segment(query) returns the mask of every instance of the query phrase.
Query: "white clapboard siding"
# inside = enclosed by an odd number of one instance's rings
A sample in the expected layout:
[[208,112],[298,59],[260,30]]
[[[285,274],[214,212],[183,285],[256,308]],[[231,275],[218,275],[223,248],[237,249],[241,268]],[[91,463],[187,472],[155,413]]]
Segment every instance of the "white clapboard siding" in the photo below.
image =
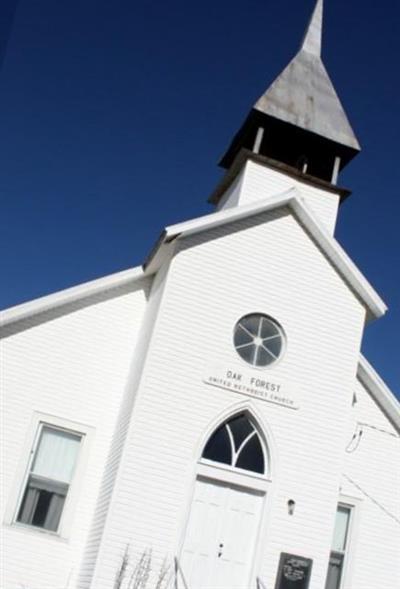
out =
[[[356,399],[350,418],[343,471],[342,493],[359,499],[359,515],[354,535],[354,548],[350,552],[349,582],[343,589],[375,589],[379,587],[400,587],[400,522],[400,432],[394,428],[389,420],[372,399],[367,389],[357,380],[354,388]],[[352,441],[354,433],[357,437]]]
[[[195,466],[206,433],[217,418],[246,405],[255,410],[264,424],[272,449],[273,479],[264,510],[264,517],[254,572],[261,575],[268,587],[274,585],[280,552],[287,551],[315,559],[310,589],[320,589],[324,584],[335,510],[341,477],[344,446],[365,316],[364,308],[292,215],[283,209],[192,237],[183,242],[171,266],[143,373],[91,588],[102,589],[112,585],[122,555],[129,543],[134,559],[151,546],[156,563],[179,552],[195,481]],[[278,365],[262,373],[278,381],[291,382],[296,386],[300,409],[295,411],[207,385],[202,379],[206,365],[213,361],[244,366],[232,346],[233,327],[241,316],[254,311],[265,312],[278,320],[286,331],[288,344],[285,356]],[[288,516],[287,502],[290,498],[296,501],[296,517]]]
[[135,347],[145,309],[150,284],[148,278],[131,286],[91,300],[54,314],[53,318],[20,331],[1,341],[3,406],[4,411],[3,444],[4,469],[2,475],[3,505],[10,517],[21,481],[17,471],[28,462],[30,448],[26,446],[28,432],[34,413],[38,412],[90,428],[90,444],[86,469],[79,483],[79,493],[72,515],[71,530],[66,539],[36,530],[10,525],[6,520],[2,533],[4,543],[3,564],[3,581],[8,589],[63,589],[73,587],[87,543],[89,532],[101,522],[103,506],[97,503],[101,486],[106,500],[108,482],[112,484],[113,459],[118,460],[117,449],[114,457],[109,455]]
[[291,188],[296,187],[299,191],[307,205],[330,233],[334,234],[339,204],[339,194],[311,184],[289,175],[284,172],[253,161],[247,161],[237,178],[222,197],[217,208],[222,209],[249,204],[286,191]]

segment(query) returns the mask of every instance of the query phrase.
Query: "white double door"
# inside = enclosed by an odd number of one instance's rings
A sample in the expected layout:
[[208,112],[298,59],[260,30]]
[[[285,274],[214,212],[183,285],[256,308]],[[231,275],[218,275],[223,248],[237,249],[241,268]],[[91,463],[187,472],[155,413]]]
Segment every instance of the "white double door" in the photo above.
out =
[[263,494],[232,485],[206,479],[197,479],[185,539],[181,555],[181,566],[188,589],[250,589],[251,584],[250,577],[257,541],[263,498]]

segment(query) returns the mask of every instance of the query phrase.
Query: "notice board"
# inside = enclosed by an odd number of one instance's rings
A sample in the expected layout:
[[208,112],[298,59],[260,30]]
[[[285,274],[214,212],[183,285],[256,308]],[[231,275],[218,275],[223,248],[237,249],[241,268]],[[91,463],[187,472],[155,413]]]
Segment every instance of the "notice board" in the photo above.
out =
[[275,589],[308,589],[311,576],[312,560],[307,558],[286,553],[282,553],[281,555]]

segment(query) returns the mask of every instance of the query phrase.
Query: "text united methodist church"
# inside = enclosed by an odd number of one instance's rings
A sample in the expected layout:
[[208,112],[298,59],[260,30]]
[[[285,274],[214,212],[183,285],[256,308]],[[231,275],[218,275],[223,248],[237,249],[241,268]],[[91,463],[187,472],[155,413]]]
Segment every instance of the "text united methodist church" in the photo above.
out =
[[321,60],[322,0],[318,1],[300,51],[250,111],[222,159],[226,173],[209,200],[217,207],[214,213],[166,228],[142,267],[122,272],[8,310],[2,313],[3,388],[5,400],[2,537],[4,544],[2,588],[9,589],[276,589],[393,589],[400,586],[400,412],[398,402],[359,351],[365,326],[385,313],[386,305],[336,241],[334,231],[339,205],[350,193],[337,185],[340,172],[359,151],[359,145]]

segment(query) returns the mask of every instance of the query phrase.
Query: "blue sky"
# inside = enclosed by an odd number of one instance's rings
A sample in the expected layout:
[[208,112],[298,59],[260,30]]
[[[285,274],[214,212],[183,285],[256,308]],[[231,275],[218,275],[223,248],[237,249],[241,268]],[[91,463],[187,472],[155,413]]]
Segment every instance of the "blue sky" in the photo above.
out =
[[[0,9],[0,53],[6,31],[11,32],[1,71],[0,111],[1,269],[0,308],[4,308],[141,263],[163,226],[210,212],[207,198],[223,172],[215,165],[252,104],[296,52],[315,0],[246,0],[161,1],[103,0],[6,0]],[[400,86],[399,62],[400,6],[397,0],[326,0],[324,46],[324,60],[364,149],[342,176],[341,183],[354,191],[341,210],[336,237],[389,305],[389,315],[367,327],[363,350],[394,390],[399,390],[400,371],[398,333],[400,325],[400,228],[399,102]]]

